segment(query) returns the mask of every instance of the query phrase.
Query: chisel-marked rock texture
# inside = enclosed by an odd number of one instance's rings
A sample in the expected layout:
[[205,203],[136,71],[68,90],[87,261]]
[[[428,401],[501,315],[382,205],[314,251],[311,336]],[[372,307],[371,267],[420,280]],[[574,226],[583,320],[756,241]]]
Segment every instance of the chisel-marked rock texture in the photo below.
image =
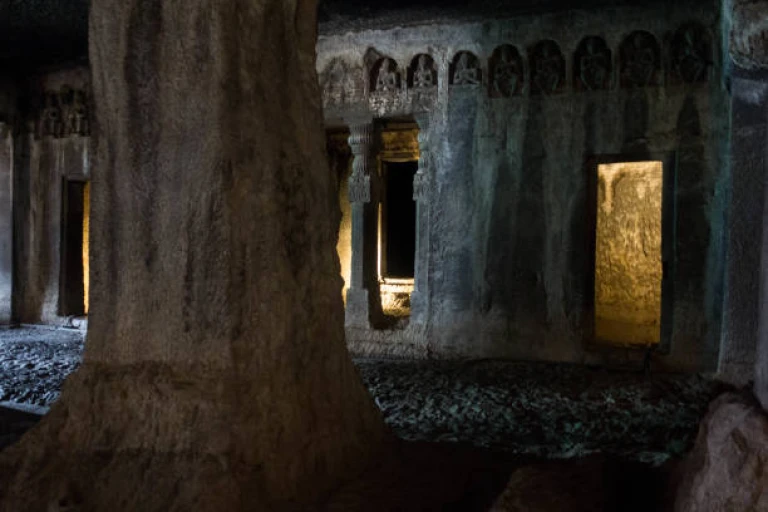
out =
[[726,394],[714,401],[707,416],[701,424],[696,444],[687,463],[686,476],[677,498],[675,512],[755,512],[768,510],[768,416],[755,402],[734,394]]
[[0,457],[0,511],[172,511],[305,509],[346,477],[361,471],[389,437],[345,350],[339,268],[335,245],[339,214],[323,152],[320,94],[314,69],[315,1],[307,0],[166,1],[156,0],[94,0],[91,5],[90,52],[96,120],[92,133],[96,159],[92,175],[91,304],[87,345],[83,366],[67,381],[61,399],[41,423]]

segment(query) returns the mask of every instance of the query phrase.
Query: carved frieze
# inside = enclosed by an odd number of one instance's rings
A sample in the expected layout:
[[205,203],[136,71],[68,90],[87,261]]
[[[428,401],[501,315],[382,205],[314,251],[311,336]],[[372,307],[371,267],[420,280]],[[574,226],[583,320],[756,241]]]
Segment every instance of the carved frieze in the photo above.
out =
[[482,72],[479,59],[473,54],[467,51],[463,51],[456,54],[450,67],[450,84],[462,86],[476,86],[482,84]]
[[489,63],[489,96],[499,98],[506,98],[522,94],[524,82],[524,66],[522,57],[517,49],[511,45],[502,45],[494,50]]
[[539,43],[532,48],[530,52],[531,72],[531,95],[551,95],[562,91],[565,86],[565,60],[559,47],[554,41],[548,40]]
[[620,49],[621,67],[621,85],[625,88],[647,87],[657,85],[661,68],[661,50],[658,42],[652,34],[644,31],[635,31],[626,38],[621,45]]
[[606,43],[602,38],[593,36],[583,39],[580,43],[574,56],[574,82],[576,90],[590,91],[610,89],[612,79],[612,54]]
[[679,28],[673,37],[671,47],[671,59],[672,69],[670,75],[670,81],[674,83],[685,83],[690,84],[706,82],[709,76],[709,70],[712,64],[712,51],[709,36],[704,28],[696,24],[691,23]]
[[438,84],[438,78],[436,65],[433,58],[426,54],[419,54],[412,61],[408,71],[408,87],[412,89],[425,90],[436,88]]
[[85,92],[64,86],[58,92],[50,91],[43,92],[37,127],[37,136],[42,137],[52,137],[57,138],[71,136],[90,136],[90,124],[88,104],[88,100]]

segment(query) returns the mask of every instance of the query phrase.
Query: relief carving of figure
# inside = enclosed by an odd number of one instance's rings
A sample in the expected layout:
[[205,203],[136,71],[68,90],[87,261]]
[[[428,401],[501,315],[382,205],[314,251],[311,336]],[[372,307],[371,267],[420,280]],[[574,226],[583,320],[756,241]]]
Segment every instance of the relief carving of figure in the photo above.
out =
[[509,46],[503,46],[499,53],[499,58],[495,64],[494,72],[493,86],[495,93],[503,97],[508,97],[516,93],[521,81],[522,72],[518,58],[514,58],[512,50]]
[[644,87],[652,84],[658,66],[656,52],[653,43],[652,37],[647,34],[641,33],[636,33],[633,37],[623,56],[625,60],[624,75],[627,83],[632,86],[637,87]]
[[413,77],[413,87],[419,89],[431,88],[435,86],[434,73],[433,68],[429,64],[427,55],[420,55],[418,61],[417,68],[414,72]]
[[550,94],[556,92],[560,87],[564,79],[564,73],[562,57],[554,44],[545,44],[542,48],[538,57],[534,63],[534,81],[539,91],[546,94]]
[[41,135],[57,137],[61,136],[63,128],[61,107],[58,94],[49,92],[44,94],[44,106],[41,115]]
[[341,58],[335,58],[330,62],[321,75],[320,80],[323,93],[324,105],[340,105],[346,103],[348,98],[354,95],[355,86],[354,79]]
[[477,67],[475,63],[471,63],[469,59],[470,54],[466,52],[462,52],[459,57],[454,73],[453,85],[476,85],[480,84],[481,80],[480,70]]
[[610,54],[606,48],[600,48],[599,39],[593,37],[588,39],[584,47],[584,51],[579,60],[580,71],[579,78],[584,87],[588,90],[599,90],[608,88],[610,80]]
[[84,136],[88,135],[90,131],[86,98],[84,91],[75,90],[72,94],[72,101],[67,115],[66,126],[66,133]]
[[382,61],[378,74],[375,89],[378,92],[389,92],[397,90],[398,79],[395,62],[391,59],[387,58]]
[[676,63],[677,71],[683,81],[687,83],[694,83],[705,81],[707,77],[707,73],[710,62],[703,52],[701,41],[694,28],[689,26],[684,31],[676,53]]

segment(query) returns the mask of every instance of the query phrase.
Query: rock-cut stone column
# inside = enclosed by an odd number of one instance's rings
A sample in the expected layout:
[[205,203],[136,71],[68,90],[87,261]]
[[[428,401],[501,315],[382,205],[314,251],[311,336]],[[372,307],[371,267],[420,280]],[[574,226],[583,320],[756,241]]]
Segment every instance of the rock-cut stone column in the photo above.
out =
[[14,164],[13,145],[14,139],[11,126],[0,119],[0,325],[10,324],[12,319],[13,279],[13,194],[12,169]]
[[411,323],[415,325],[423,325],[427,322],[429,311],[429,294],[428,285],[430,241],[430,211],[429,194],[432,177],[432,164],[431,149],[429,142],[430,119],[428,113],[417,114],[416,119],[419,129],[418,139],[420,156],[418,170],[414,177],[413,188],[413,198],[416,203],[416,233],[414,275],[414,289],[411,296]]
[[346,326],[356,328],[370,328],[371,313],[376,311],[376,304],[371,304],[378,300],[376,266],[376,202],[372,200],[376,173],[374,165],[374,126],[371,118],[350,123],[349,143],[353,156],[353,168],[348,187],[351,210],[352,231],[351,236],[351,271],[349,287],[347,291],[346,317]]
[[315,0],[92,0],[90,17],[90,54],[96,123],[93,135],[90,326],[83,365],[66,383],[61,399],[37,428],[0,455],[0,510],[13,512],[67,510],[126,512],[172,511],[306,510],[344,478],[359,474],[388,438],[382,420],[361,382],[345,348],[339,263],[335,248],[339,219],[335,185],[326,164],[319,89],[315,69]]

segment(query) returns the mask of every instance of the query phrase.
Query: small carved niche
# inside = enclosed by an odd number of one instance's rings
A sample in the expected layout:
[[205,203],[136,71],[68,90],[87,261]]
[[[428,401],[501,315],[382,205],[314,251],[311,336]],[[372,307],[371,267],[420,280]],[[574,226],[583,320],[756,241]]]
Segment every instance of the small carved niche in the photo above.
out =
[[479,59],[473,53],[466,51],[460,51],[455,56],[450,66],[449,73],[451,85],[476,86],[482,84],[482,72]]
[[358,76],[358,84],[355,80],[355,75],[348,64],[341,57],[335,57],[327,64],[319,76],[319,81],[321,86],[323,98],[323,102],[325,106],[341,105],[346,103],[350,103],[357,96],[356,92],[362,89],[362,72]]
[[566,64],[562,53],[557,43],[551,40],[546,40],[538,43],[529,50],[529,58],[531,69],[531,95],[552,95],[563,91],[566,85],[565,74]]
[[46,91],[41,94],[41,103],[38,126],[38,137],[61,137],[63,133],[63,119],[62,110],[58,93]]
[[594,36],[583,38],[574,55],[573,72],[573,81],[575,89],[581,91],[607,90],[611,87],[613,70],[612,53],[604,39]]
[[401,78],[397,64],[394,59],[387,57],[383,57],[375,63],[371,71],[370,82],[372,92],[381,93],[393,93],[401,89]]
[[438,84],[438,78],[436,66],[434,59],[430,56],[426,54],[420,54],[415,56],[410,65],[408,71],[408,87],[412,89],[425,90],[436,88]]
[[506,98],[522,94],[524,83],[524,65],[522,57],[516,47],[506,44],[496,48],[493,53],[489,61],[489,96],[493,98]]
[[635,88],[659,85],[659,81],[661,73],[661,50],[657,39],[647,31],[634,31],[625,38],[620,47],[620,82],[622,88]]
[[676,84],[686,83],[687,84],[704,83],[708,81],[712,62],[712,46],[710,38],[705,28],[697,23],[689,23],[680,27],[673,35],[670,48],[671,66],[669,77],[671,83]]

